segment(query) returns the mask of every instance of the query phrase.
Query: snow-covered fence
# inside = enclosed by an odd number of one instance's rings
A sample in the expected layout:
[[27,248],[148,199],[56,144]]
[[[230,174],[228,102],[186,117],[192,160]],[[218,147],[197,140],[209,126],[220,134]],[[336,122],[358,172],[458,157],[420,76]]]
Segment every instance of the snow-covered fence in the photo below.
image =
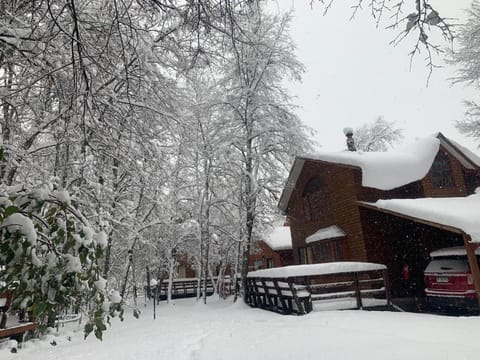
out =
[[302,315],[308,313],[312,310],[310,293],[307,291],[306,287],[294,284],[292,279],[259,278],[247,278],[246,302],[253,307],[259,307],[281,313],[286,314],[295,314]]
[[383,305],[391,305],[387,270],[386,266],[380,264],[351,262],[337,262],[333,263],[290,266],[256,271],[248,274],[246,297],[246,302],[252,306],[287,314],[295,313],[301,315],[309,312],[313,309],[312,302],[316,303],[314,308],[361,308]]
[[[200,291],[204,292],[204,283],[203,279],[199,283],[198,278],[181,278],[173,280],[171,290],[172,298],[184,298],[197,296],[197,289],[200,284]],[[165,279],[157,285],[151,286],[151,294],[156,293],[156,297],[160,300],[166,300],[168,296],[168,280]],[[229,277],[225,277],[219,287],[219,288],[223,295],[230,294],[232,293],[232,283]],[[211,295],[215,292],[215,288],[218,280],[217,276],[212,279],[210,277],[207,281],[207,285],[206,289],[207,295]]]

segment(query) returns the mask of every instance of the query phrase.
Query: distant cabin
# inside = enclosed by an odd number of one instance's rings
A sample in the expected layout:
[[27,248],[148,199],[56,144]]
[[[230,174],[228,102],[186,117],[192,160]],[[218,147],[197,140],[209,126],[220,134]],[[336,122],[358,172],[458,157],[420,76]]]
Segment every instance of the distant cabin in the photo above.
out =
[[263,241],[256,242],[254,245],[249,258],[249,271],[285,266],[294,264],[292,249],[292,243],[290,227],[288,226],[277,225],[272,230],[267,232]]
[[[333,153],[324,152],[296,157],[279,202],[279,208],[287,217],[291,235],[293,264],[308,264],[347,260],[387,264],[394,294],[401,292],[402,265],[408,264],[411,272],[412,292],[423,292],[423,271],[428,262],[429,253],[433,250],[450,246],[465,246],[474,250],[480,242],[480,194],[475,194],[475,190],[480,186],[480,158],[465,148],[437,132],[397,151],[377,152],[345,151]],[[480,275],[476,281],[480,292]]]

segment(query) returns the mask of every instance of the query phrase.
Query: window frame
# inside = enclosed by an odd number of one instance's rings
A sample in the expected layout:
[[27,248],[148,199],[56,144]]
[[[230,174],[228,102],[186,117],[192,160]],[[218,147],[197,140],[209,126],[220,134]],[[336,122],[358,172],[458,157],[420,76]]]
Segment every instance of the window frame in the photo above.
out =
[[454,176],[449,155],[444,151],[440,150],[435,157],[430,170],[430,181],[433,188],[438,189],[450,189],[455,187],[456,185]]
[[302,204],[304,216],[306,222],[318,221],[331,213],[330,199],[327,185],[318,177],[312,177],[306,184],[303,191],[302,196]]
[[321,241],[317,243],[310,244],[308,247],[311,248],[312,257],[312,261],[315,263],[333,262],[336,261],[344,260],[343,242],[345,238],[343,237],[341,238],[335,238]]

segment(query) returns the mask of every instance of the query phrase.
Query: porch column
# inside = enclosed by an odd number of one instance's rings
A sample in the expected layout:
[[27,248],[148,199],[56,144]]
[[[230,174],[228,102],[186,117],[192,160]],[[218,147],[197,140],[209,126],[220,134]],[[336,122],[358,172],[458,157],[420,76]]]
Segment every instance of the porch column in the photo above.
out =
[[475,251],[479,245],[478,243],[471,243],[471,237],[463,232],[464,245],[466,249],[468,259],[472,275],[478,303],[480,304],[480,270],[475,253]]

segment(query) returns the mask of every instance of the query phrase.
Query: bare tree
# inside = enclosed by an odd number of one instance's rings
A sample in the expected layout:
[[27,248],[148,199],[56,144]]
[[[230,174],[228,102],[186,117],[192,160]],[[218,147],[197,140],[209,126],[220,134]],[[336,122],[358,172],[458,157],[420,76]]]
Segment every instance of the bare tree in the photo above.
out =
[[264,15],[260,9],[255,7],[246,7],[243,16],[229,19],[233,23],[240,24],[241,33],[234,33],[233,26],[230,38],[231,53],[227,57],[228,90],[224,102],[231,111],[233,135],[232,142],[238,156],[240,188],[241,190],[239,211],[243,223],[240,229],[240,237],[242,241],[241,262],[241,274],[244,282],[248,271],[248,261],[251,245],[255,235],[255,230],[262,222],[262,208],[268,208],[267,203],[276,202],[289,163],[296,152],[304,151],[308,146],[305,129],[295,115],[288,95],[284,90],[281,83],[284,77],[299,79],[303,68],[294,55],[294,47],[288,35],[289,15],[277,18]]
[[[480,2],[475,0],[468,12],[469,17],[465,25],[461,27],[458,38],[459,42],[459,47],[456,51],[451,53],[450,62],[457,66],[457,74],[453,81],[455,83],[465,83],[474,86],[480,90]],[[475,139],[480,142],[480,105],[478,101],[473,100],[466,101],[467,110],[465,114],[465,118],[456,122],[456,126],[460,132]]]
[[372,123],[364,125],[354,131],[355,144],[358,150],[367,151],[385,151],[390,147],[403,139],[403,133],[402,129],[396,128],[394,122],[389,122],[385,120],[380,116]]
[[[435,57],[444,53],[444,44],[433,41],[431,34],[436,32],[442,35],[450,48],[455,36],[453,29],[454,25],[454,20],[445,15],[441,15],[434,6],[427,0],[350,0],[352,11],[350,18],[352,20],[361,9],[368,11],[378,27],[383,19],[387,18],[390,23],[387,28],[397,31],[397,34],[391,42],[392,45],[397,45],[408,36],[416,36],[416,41],[410,53],[411,61],[424,50],[426,54],[425,59],[429,72],[428,79],[436,66],[435,61]],[[317,2],[321,3],[324,7],[324,14],[327,14],[329,10],[334,4],[336,0],[310,0],[312,6]]]

